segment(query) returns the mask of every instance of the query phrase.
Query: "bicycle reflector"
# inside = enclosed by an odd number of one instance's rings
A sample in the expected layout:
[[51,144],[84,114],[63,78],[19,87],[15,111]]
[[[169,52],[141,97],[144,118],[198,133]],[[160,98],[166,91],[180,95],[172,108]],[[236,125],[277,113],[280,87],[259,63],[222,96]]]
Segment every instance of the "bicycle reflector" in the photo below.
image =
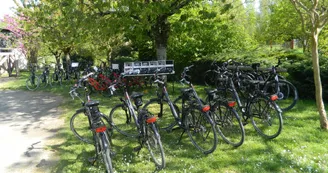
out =
[[156,122],[157,119],[156,116],[151,116],[153,117],[149,117],[146,121],[148,123],[152,123]]
[[210,106],[209,105],[205,105],[202,109],[203,112],[208,112],[210,110]]
[[276,95],[271,95],[270,98],[270,100],[274,101],[278,99],[278,96]]
[[236,101],[228,101],[228,106],[230,107],[234,107],[236,105]]
[[99,127],[95,129],[96,133],[98,133],[106,131],[106,126],[101,126],[103,127]]

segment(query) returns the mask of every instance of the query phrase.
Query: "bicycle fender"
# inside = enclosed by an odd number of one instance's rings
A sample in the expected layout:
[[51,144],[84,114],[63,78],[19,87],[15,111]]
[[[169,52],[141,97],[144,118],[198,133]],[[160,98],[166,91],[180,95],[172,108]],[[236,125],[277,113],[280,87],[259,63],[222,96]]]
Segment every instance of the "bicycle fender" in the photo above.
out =
[[76,109],[76,113],[85,112],[85,108],[83,108],[85,107],[81,108],[77,110]]

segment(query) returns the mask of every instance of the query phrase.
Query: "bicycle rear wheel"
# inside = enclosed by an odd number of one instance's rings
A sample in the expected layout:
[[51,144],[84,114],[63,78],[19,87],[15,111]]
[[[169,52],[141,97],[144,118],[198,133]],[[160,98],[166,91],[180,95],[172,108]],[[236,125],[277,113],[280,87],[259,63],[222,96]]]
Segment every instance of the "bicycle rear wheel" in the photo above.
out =
[[210,118],[208,113],[201,112],[199,109],[192,107],[189,114],[185,115],[184,120],[185,130],[186,128],[187,133],[191,140],[191,141],[195,147],[203,153],[206,154],[212,153],[216,149],[217,143],[217,136],[214,123]]
[[[271,82],[264,86],[263,91],[267,93],[276,94],[278,95],[279,99],[277,100],[277,104],[278,104],[282,111],[287,111],[291,109],[296,105],[298,98],[298,93],[296,88],[293,84],[288,81],[284,80],[279,80],[278,85],[277,84],[275,81]],[[278,91],[278,86],[280,91],[279,93]]]
[[109,116],[110,118],[111,125],[120,133],[126,136],[131,137],[135,137],[139,136],[139,134],[136,125],[130,112],[129,111],[128,107],[123,104],[118,104],[120,105],[116,105],[111,111]]
[[156,167],[159,169],[163,169],[165,166],[165,156],[164,151],[160,137],[155,123],[151,123],[149,124],[147,123],[145,124],[146,128],[147,128],[145,138],[146,136],[146,144],[152,158],[155,163]]
[[[166,129],[172,126],[170,125],[175,122],[175,120],[170,107],[167,101],[164,100],[160,101],[160,99],[153,99],[151,100],[145,104],[143,108],[148,110],[152,115],[157,115],[158,117],[157,121],[156,122],[160,129]],[[176,106],[174,105],[176,111],[178,111]],[[177,114],[179,114],[178,112]]]
[[39,84],[38,77],[36,76],[32,77],[34,76],[30,76],[26,81],[26,85],[27,89],[32,91],[38,88]]
[[113,169],[111,156],[110,145],[108,133],[104,133],[104,132],[102,133],[98,133],[97,136],[99,142],[101,157],[102,155],[102,161],[104,164],[108,173],[113,173]]
[[266,98],[262,97],[255,97],[252,101],[250,105],[250,109],[251,120],[254,127],[257,132],[262,136],[268,139],[272,139],[276,137],[281,133],[283,124],[282,123],[282,117],[281,112],[278,107],[276,103]]
[[243,144],[245,136],[245,131],[243,125],[239,116],[235,109],[233,108],[228,107],[227,103],[226,103],[217,102],[213,107],[211,113],[216,125],[216,127],[220,136],[222,137],[224,141],[231,145],[235,147],[238,147]]

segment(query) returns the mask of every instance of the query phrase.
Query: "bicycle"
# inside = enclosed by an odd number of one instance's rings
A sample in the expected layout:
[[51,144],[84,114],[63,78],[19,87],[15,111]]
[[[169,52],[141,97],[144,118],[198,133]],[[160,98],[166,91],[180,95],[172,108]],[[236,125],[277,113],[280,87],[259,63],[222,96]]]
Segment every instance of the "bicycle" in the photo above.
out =
[[27,89],[32,91],[38,88],[39,84],[39,80],[35,73],[36,69],[36,66],[31,64],[30,65],[31,75],[29,77],[26,81],[26,85]]
[[[278,61],[277,65],[273,66],[269,69],[261,69],[259,68],[259,64],[253,64],[252,67],[255,71],[254,76],[255,74],[256,80],[260,80],[264,81],[262,88],[264,92],[274,93],[278,95],[278,99],[277,102],[279,105],[282,111],[287,111],[291,109],[296,105],[298,98],[298,93],[296,88],[292,83],[288,81],[277,73],[279,65],[281,65],[281,62],[279,58]],[[266,71],[268,72],[263,72]]]
[[[124,89],[124,98],[120,98],[121,104],[114,106],[109,115],[111,124],[118,132],[128,137],[137,138],[140,146],[133,149],[139,153],[145,144],[146,145],[155,164],[157,169],[161,169],[165,167],[165,156],[164,151],[161,140],[160,135],[157,128],[157,117],[155,116],[145,109],[140,109],[143,103],[142,98],[143,94],[141,93],[134,92],[129,96],[126,85],[122,81],[118,80],[110,86],[110,90],[114,92],[116,89],[117,85],[121,85]],[[130,98],[134,100],[134,107]],[[121,79],[125,75],[121,74]]]
[[[87,87],[83,87],[81,84],[88,79],[89,76],[94,74],[92,72],[81,78],[75,86],[70,89],[70,94],[72,98],[77,97],[81,100],[82,108],[78,109],[70,119],[70,128],[74,135],[80,140],[86,143],[94,145],[96,153],[95,157],[89,160],[93,165],[101,154],[103,163],[104,162],[107,172],[112,173],[113,169],[111,158],[113,154],[110,149],[111,133],[111,126],[107,127],[106,124],[110,124],[108,118],[104,114],[100,112],[98,106],[100,101],[92,100],[88,94]],[[80,97],[79,93],[76,90],[79,88],[84,88],[86,101]],[[79,123],[84,123],[88,121],[88,125],[82,124],[83,128],[79,126]],[[93,134],[91,139],[84,136],[90,136],[90,132]]]
[[240,146],[244,143],[245,137],[245,132],[242,121],[235,108],[236,102],[231,100],[226,99],[221,97],[219,92],[218,89],[209,89],[205,89],[207,97],[205,100],[207,102],[205,103],[210,105],[211,109],[210,110],[211,117],[212,117],[216,125],[217,131],[221,137],[222,137],[225,142],[235,147],[239,147]]
[[[182,90],[182,95],[177,98],[172,104],[172,102],[169,96],[163,79],[157,76],[158,70],[155,74],[155,80],[154,82],[158,84],[158,88],[162,88],[162,92],[158,91],[157,94],[157,98],[151,99],[144,107],[153,113],[158,114],[159,120],[159,124],[162,128],[160,129],[171,132],[177,124],[178,128],[184,130],[180,136],[179,143],[186,131],[193,145],[204,154],[208,154],[214,152],[216,148],[217,144],[217,137],[214,122],[210,116],[209,112],[210,108],[208,105],[204,105],[198,96],[191,82],[186,80],[187,74],[186,74],[192,66],[184,68],[181,82],[187,83],[190,87]],[[176,103],[182,101],[182,106],[181,113]],[[170,116],[171,113],[174,116]]]
[[39,87],[44,88],[46,88],[49,84],[51,88],[52,86],[51,81],[49,75],[50,75],[49,66],[50,65],[46,65],[45,64],[44,69],[42,73],[39,77]]
[[63,75],[63,69],[61,68],[61,64],[56,64],[55,69],[51,77],[51,81],[52,85],[53,85],[57,84],[61,86],[62,85]]
[[[222,69],[226,70],[226,72],[220,74],[225,77],[217,79],[226,84],[219,88],[222,97],[226,99],[232,99],[236,100],[238,110],[242,115],[244,121],[244,125],[248,124],[247,123],[248,119],[250,119],[255,130],[262,136],[268,139],[272,139],[277,137],[281,133],[283,124],[282,116],[282,112],[276,102],[278,100],[278,96],[275,94],[266,93],[260,89],[260,85],[261,81],[255,80],[244,79],[240,80],[238,84],[241,85],[236,89],[233,78],[234,77],[238,78],[240,76],[234,76],[228,73],[226,66],[227,66],[227,63],[223,65]],[[236,90],[241,88],[246,88],[247,92],[239,92]]]

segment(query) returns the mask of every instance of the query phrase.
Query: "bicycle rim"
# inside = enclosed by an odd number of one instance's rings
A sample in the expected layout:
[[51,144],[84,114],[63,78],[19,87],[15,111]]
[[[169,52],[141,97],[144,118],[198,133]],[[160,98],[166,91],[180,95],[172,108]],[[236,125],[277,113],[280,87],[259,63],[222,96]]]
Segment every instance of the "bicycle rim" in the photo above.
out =
[[250,105],[251,120],[254,127],[257,132],[262,136],[269,139],[272,139],[276,137],[281,133],[282,127],[282,120],[281,113],[277,106],[275,102],[269,101],[268,99],[261,97],[259,97],[254,99]]
[[215,72],[211,70],[209,70],[205,72],[204,77],[204,82],[206,86],[214,86],[215,82],[214,83],[215,79],[214,81],[215,77]]
[[[295,106],[298,99],[298,93],[296,88],[293,84],[289,82],[284,80],[280,80],[278,86],[275,82],[271,82],[266,85],[263,90],[267,93],[273,94],[277,94],[279,98],[276,102],[278,104],[282,111],[287,111],[291,109]],[[277,89],[279,85],[279,88],[280,92],[277,92]]]
[[47,87],[48,83],[48,77],[46,75],[42,74],[38,77],[39,82],[39,86],[40,88],[44,88]]
[[149,124],[146,124],[146,129],[147,127],[146,133],[146,137],[145,135],[146,140],[146,144],[150,154],[155,164],[158,169],[161,169],[165,167],[165,156],[164,151],[160,137],[155,124],[153,123]]
[[139,135],[138,132],[136,125],[133,119],[132,115],[130,115],[128,108],[122,104],[118,105],[117,105],[111,110],[110,115],[110,120],[111,124],[113,127],[115,129],[120,133],[126,136],[131,137],[136,137]]
[[71,117],[70,122],[70,128],[74,135],[80,140],[84,142],[89,144],[93,144],[94,143],[93,138],[93,134],[91,130],[90,129],[88,121],[88,117],[85,115],[84,110],[82,110],[77,112]]
[[208,116],[208,114],[204,113],[199,110],[195,108],[191,108],[190,113],[184,117],[184,123],[187,133],[189,136],[194,146],[202,152],[202,153],[207,154],[211,153],[216,149],[217,143],[217,138],[216,131],[214,125],[211,121]]
[[214,105],[214,111],[212,112],[215,123],[219,134],[223,139],[226,142],[231,145],[235,147],[237,147],[243,144],[245,136],[245,131],[239,116],[236,111],[232,108],[229,108],[226,104],[222,103],[217,103],[219,104]]
[[[172,114],[170,106],[169,107],[168,102],[163,100],[161,104],[159,100],[152,100],[145,104],[143,108],[148,110],[152,115],[158,116],[158,118],[156,122],[160,129],[166,129],[170,128],[175,121],[174,117]],[[161,110],[161,106],[162,104],[162,112]]]
[[97,134],[100,135],[105,135],[103,136],[99,136],[98,139],[99,141],[100,139],[100,146],[101,150],[102,160],[105,166],[108,173],[112,173],[113,171],[112,161],[111,156],[110,148],[109,137],[106,132],[101,134]]
[[26,82],[26,85],[27,89],[32,91],[38,88],[38,78],[36,77],[34,78],[34,82],[32,78],[33,77],[29,77]]

